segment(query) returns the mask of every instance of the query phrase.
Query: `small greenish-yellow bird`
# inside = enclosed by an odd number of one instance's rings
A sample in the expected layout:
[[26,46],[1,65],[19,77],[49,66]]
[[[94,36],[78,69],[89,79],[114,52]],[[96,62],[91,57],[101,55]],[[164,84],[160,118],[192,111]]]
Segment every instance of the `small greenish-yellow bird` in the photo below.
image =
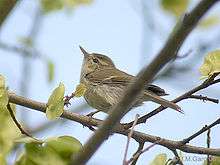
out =
[[[119,102],[122,97],[124,92],[128,89],[128,85],[135,81],[136,77],[126,73],[116,68],[116,67],[111,59],[105,55],[94,53],[89,53],[84,49],[80,46],[81,51],[84,56],[83,62],[81,70],[80,83],[84,84],[86,88],[84,95],[85,99],[90,106],[98,110],[103,112],[108,113],[111,108]],[[144,101],[152,101],[160,104],[165,107],[169,107],[180,112],[182,112],[180,107],[177,105],[160,97],[167,95],[163,89],[155,85],[147,84],[139,96],[134,103],[132,107],[136,107],[142,105]]]

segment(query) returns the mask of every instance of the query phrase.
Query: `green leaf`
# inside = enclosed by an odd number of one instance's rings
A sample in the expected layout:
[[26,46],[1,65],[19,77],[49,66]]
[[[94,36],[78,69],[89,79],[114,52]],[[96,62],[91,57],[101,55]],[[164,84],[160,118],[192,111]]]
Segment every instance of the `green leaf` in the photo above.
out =
[[0,107],[6,107],[8,103],[9,99],[8,97],[8,93],[6,89],[4,89],[0,88]]
[[187,8],[189,4],[189,0],[161,0],[161,4],[164,10],[165,10],[169,12],[170,12],[176,16],[180,16]]
[[67,158],[70,159],[72,155],[76,153],[81,149],[82,145],[76,138],[69,136],[60,136],[62,137],[52,138],[47,140],[47,146],[52,148],[60,155],[64,158],[67,159]]
[[150,164],[151,165],[165,165],[167,159],[167,155],[163,153],[164,154],[161,154],[157,155],[154,159]]
[[211,15],[213,16],[210,16],[204,19],[200,22],[199,27],[203,28],[207,28],[215,26],[215,25],[219,24],[220,20],[219,22],[220,17],[216,15]]
[[47,62],[47,66],[48,78],[48,82],[52,82],[54,79],[54,69],[55,71],[54,67],[55,69],[54,64],[52,61],[48,60]]
[[[0,122],[1,120],[0,129],[0,154],[3,158],[7,156],[7,155],[13,147],[14,141],[20,134],[20,133],[17,127],[14,123],[6,107],[7,106],[3,107],[1,105],[0,110]],[[14,107],[11,103],[10,105],[14,112],[15,111]]]
[[64,108],[63,110],[64,106],[64,102],[62,99],[59,103],[48,106],[48,107],[46,111],[46,115],[49,120],[51,120],[56,119],[56,118],[61,116],[63,112]]
[[83,96],[86,91],[86,86],[84,84],[80,83],[81,84],[77,85],[76,89],[74,95],[75,93],[75,97],[79,97]]
[[65,89],[65,87],[63,83],[60,83],[58,87],[54,89],[51,95],[48,100],[48,104],[47,102],[48,105],[55,104],[61,100],[63,100]]
[[49,12],[58,10],[62,9],[64,4],[63,4],[61,0],[41,0],[41,6],[44,13],[48,13]]
[[63,83],[60,83],[58,87],[54,90],[49,98],[47,105],[46,114],[47,118],[51,120],[56,118],[57,117],[61,116],[62,112],[63,114],[64,105],[64,101],[63,97],[64,97],[65,88]]
[[[52,164],[61,165],[66,165],[65,161],[51,148],[47,147],[43,145],[41,145],[34,143],[29,143],[25,144],[25,145],[27,161],[28,160],[32,162],[37,165],[54,165]],[[27,165],[29,165],[28,163]]]
[[0,164],[2,165],[6,165],[6,161],[5,158],[1,153],[0,156]]
[[[220,163],[220,157],[214,156],[210,156],[210,157],[211,164],[209,165],[219,165]],[[207,160],[205,160],[203,164],[203,165],[207,165]]]
[[0,88],[5,88],[5,80],[4,75],[3,77],[0,73]]
[[9,100],[8,95],[8,94],[5,83],[5,79],[1,74],[0,77],[0,107],[4,108],[5,107],[7,106]]
[[45,142],[43,141],[42,141],[29,137],[24,137],[16,139],[13,141],[16,143],[39,143],[40,144]]
[[77,153],[82,146],[80,142],[76,139],[72,137],[68,136],[63,136],[59,137],[56,137],[45,140],[45,143],[38,143],[29,141],[25,141],[25,150],[19,157],[16,162],[16,165],[66,165],[70,164],[72,159],[71,159],[73,154]]
[[[26,155],[23,153],[20,155],[19,156],[15,162],[15,165],[26,165],[27,163]],[[30,165],[32,165],[34,164],[29,162]]]
[[[5,164],[6,157],[8,153],[9,153],[13,146],[13,143],[14,139],[18,137],[19,135],[18,129],[17,128],[12,120],[7,108],[7,105],[9,101],[8,94],[8,92],[6,88],[5,79],[1,74],[0,76],[0,122],[1,120],[0,129],[0,163],[1,165]],[[15,106],[14,104],[10,104],[11,107],[14,113],[15,113]]]
[[216,50],[216,51],[211,52],[206,55],[203,65],[201,66],[199,70],[200,70],[200,74],[201,73],[203,78],[207,78],[211,76],[215,73],[220,73],[220,50]]
[[89,4],[93,1],[91,0],[41,0],[41,5],[42,9],[45,14],[55,11],[58,11],[64,9],[73,9],[78,6],[80,5]]

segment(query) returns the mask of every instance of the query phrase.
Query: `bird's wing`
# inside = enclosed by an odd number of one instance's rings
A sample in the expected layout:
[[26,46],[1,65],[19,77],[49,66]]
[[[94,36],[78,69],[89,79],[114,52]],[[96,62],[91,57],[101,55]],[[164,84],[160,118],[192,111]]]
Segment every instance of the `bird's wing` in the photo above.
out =
[[[136,78],[136,77],[133,76],[126,73],[115,68],[106,68],[101,70],[101,69],[89,74],[87,77],[90,81],[91,82],[104,84],[108,84],[113,86],[119,84],[123,86],[126,86],[134,82]],[[155,85],[149,84],[145,86],[145,90],[149,92],[151,92],[159,96],[163,96],[167,95],[164,89],[161,88]]]
[[119,84],[125,86],[133,82],[134,82],[135,79],[134,76],[128,74],[115,68],[104,68],[106,69],[95,70],[97,71],[93,72],[86,76],[87,79],[91,82],[103,84],[108,84],[113,86]]
[[[119,84],[123,86],[126,86],[134,82],[135,81],[135,77],[126,73],[115,68],[106,68],[102,70],[101,69],[89,74],[86,78],[92,82],[94,83],[107,84],[110,86],[114,86]],[[159,87],[154,85],[146,85],[144,95],[150,100],[157,103],[162,105],[166,107],[169,107],[178,111],[181,112],[181,108],[174,103],[171,102],[167,100],[161,98],[157,96],[157,95],[161,96],[166,95],[165,91]]]

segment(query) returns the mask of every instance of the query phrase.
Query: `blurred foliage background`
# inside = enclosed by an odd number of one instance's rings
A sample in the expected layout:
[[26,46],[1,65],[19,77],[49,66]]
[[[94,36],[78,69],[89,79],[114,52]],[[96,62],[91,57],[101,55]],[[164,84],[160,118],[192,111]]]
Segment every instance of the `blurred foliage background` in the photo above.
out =
[[[199,0],[157,0],[153,1],[139,0],[135,1],[131,0],[46,0],[0,0],[0,66],[1,72],[7,79],[8,88],[18,94],[41,101],[46,102],[53,88],[63,81],[66,87],[66,94],[71,93],[75,88],[79,80],[80,69],[82,60],[78,45],[84,46],[88,51],[106,54],[113,59],[118,67],[132,74],[136,74],[144,65],[148,64],[164,43],[176,22],[182,15],[196,4]],[[189,89],[200,83],[200,75],[198,69],[201,64],[206,53],[219,48],[220,40],[220,9],[218,5],[208,13],[181,49],[180,54],[159,73],[155,79],[155,83],[166,89],[170,95],[168,99],[174,98]],[[197,101],[187,101],[179,104],[187,114],[184,116],[168,111],[154,118],[145,125],[138,126],[137,129],[144,132],[172,139],[180,139],[188,135],[205,124],[212,121],[220,114],[219,109],[210,103],[204,104]],[[92,132],[79,124],[61,119],[53,121],[48,121],[43,113],[26,110],[22,107],[17,107],[17,115],[24,126],[32,134],[40,138],[59,135],[71,135],[75,137],[83,144]],[[0,116],[2,123],[0,127],[0,162],[7,160],[11,165],[23,149],[12,144],[14,138],[18,136],[18,131],[9,121],[7,114],[1,112]],[[122,160],[126,139],[118,135],[113,135],[91,160],[88,164],[119,164]],[[140,158],[139,164],[148,164],[158,154],[163,152],[172,157],[164,148],[156,147]],[[83,99],[77,99],[72,102],[71,110],[78,113],[86,114],[91,110]],[[147,105],[137,109],[126,115],[123,121],[132,121],[136,113],[144,114],[157,106],[152,103],[147,103]],[[210,87],[203,92],[217,98],[220,98],[219,87]],[[219,129],[213,130],[212,146],[219,147],[219,138],[214,136]],[[194,144],[205,145],[204,135]],[[130,156],[135,150],[137,145],[134,141],[129,152]],[[98,114],[98,118],[104,118],[105,114]],[[196,162],[197,165],[204,162]]]

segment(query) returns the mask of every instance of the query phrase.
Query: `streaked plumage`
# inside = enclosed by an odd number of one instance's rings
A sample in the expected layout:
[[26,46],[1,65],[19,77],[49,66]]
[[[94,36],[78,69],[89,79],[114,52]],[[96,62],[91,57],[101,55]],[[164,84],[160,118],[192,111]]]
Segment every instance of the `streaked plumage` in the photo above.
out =
[[[108,57],[104,55],[94,53],[88,54],[84,49],[80,47],[84,55],[84,58],[82,66],[80,82],[86,85],[87,89],[84,95],[85,99],[89,105],[98,110],[103,111],[107,113],[111,107],[118,103],[124,92],[127,89],[128,85],[134,82],[136,77],[128,74],[116,68],[112,60]],[[145,101],[149,101],[149,95],[155,99],[157,103],[161,103],[162,98],[158,98],[158,96],[162,96],[167,95],[163,89],[155,85],[147,85],[143,91],[137,99],[133,107],[140,106]],[[166,106],[172,106],[171,104]],[[174,104],[173,106],[172,108],[174,108]]]

